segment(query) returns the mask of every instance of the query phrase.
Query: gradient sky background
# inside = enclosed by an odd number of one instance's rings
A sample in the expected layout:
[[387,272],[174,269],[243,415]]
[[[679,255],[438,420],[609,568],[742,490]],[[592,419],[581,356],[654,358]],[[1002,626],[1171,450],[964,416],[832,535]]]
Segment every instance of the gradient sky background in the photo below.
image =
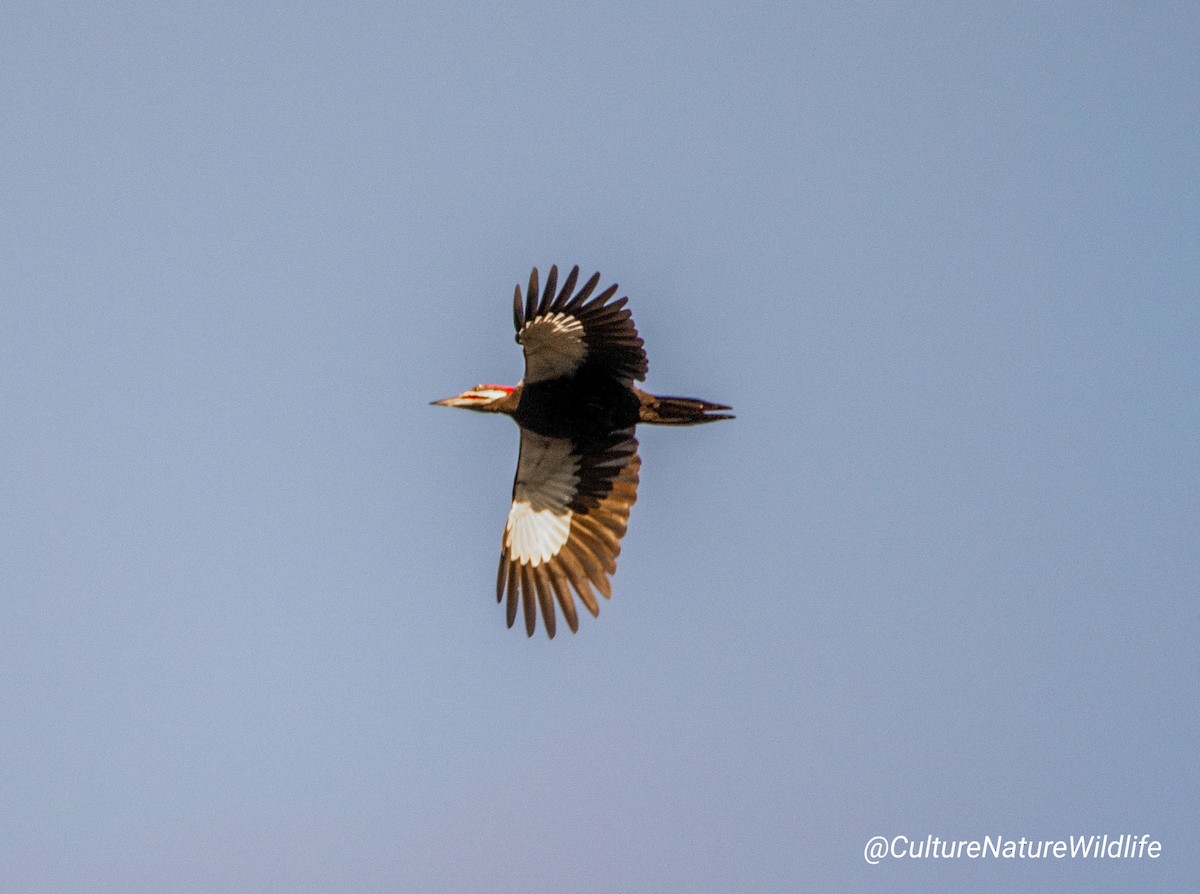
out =
[[[383,4],[8,3],[0,19],[0,606],[0,887],[9,892],[387,892],[1184,890],[1200,876],[1200,611],[1200,10],[1179,4]],[[691,430],[642,429],[643,478],[610,603],[553,642],[506,629],[492,588],[518,443],[512,423],[426,405],[481,381],[517,381],[522,362],[510,328],[512,285],[553,262],[620,282],[650,353],[649,389],[730,402],[738,421]],[[1158,861],[910,861],[865,865],[870,835],[1052,837],[1133,832],[1163,841]]]

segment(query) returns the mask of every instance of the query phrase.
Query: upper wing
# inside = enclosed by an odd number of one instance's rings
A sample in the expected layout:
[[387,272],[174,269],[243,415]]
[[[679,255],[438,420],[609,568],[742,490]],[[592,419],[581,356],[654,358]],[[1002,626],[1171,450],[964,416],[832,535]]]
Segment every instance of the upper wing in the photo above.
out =
[[607,598],[612,596],[608,576],[614,573],[630,510],[636,499],[640,463],[633,428],[613,432],[608,438],[582,446],[567,438],[548,438],[523,429],[512,503],[505,528],[497,581],[497,600],[502,600],[507,592],[506,619],[510,628],[514,622],[519,601],[523,603],[526,634],[534,633],[539,605],[548,636],[554,637],[556,598],[573,633],[579,628],[572,587],[594,617],[599,609],[592,587]]
[[533,268],[524,302],[519,284],[514,293],[514,320],[518,342],[524,346],[525,366],[524,382],[530,383],[572,374],[586,361],[614,377],[631,385],[634,380],[644,380],[648,367],[643,343],[625,306],[628,299],[623,297],[609,304],[605,304],[617,291],[616,283],[589,300],[601,277],[596,272],[575,295],[571,295],[579,275],[579,266],[573,267],[557,294],[557,267],[552,265],[544,289],[539,295],[538,269]]

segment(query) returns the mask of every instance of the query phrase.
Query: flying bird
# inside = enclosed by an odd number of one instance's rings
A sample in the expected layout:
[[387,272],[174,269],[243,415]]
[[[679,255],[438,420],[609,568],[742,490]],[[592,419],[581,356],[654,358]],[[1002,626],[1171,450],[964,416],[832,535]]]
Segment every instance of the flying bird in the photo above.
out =
[[601,276],[597,272],[576,291],[580,267],[573,267],[559,289],[557,266],[551,267],[543,289],[534,267],[523,299],[519,283],[515,288],[513,308],[517,342],[523,346],[526,373],[516,386],[481,384],[457,396],[431,402],[435,405],[510,415],[520,427],[520,449],[510,508],[504,530],[497,580],[497,601],[506,599],[506,624],[512,628],[520,604],[528,636],[534,633],[539,608],[548,637],[556,635],[555,601],[573,633],[579,628],[573,590],[594,617],[600,609],[594,591],[610,598],[610,583],[640,479],[635,424],[690,425],[732,418],[728,406],[691,398],[655,396],[636,387],[649,370],[645,352],[624,297],[614,301],[616,283],[593,296]]

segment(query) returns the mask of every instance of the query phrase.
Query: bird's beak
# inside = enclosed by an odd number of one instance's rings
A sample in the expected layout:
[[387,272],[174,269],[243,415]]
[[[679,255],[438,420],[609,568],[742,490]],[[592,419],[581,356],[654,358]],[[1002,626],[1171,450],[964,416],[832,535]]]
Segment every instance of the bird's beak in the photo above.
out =
[[476,410],[485,410],[508,390],[497,386],[478,386],[458,395],[431,402],[431,405],[471,409]]

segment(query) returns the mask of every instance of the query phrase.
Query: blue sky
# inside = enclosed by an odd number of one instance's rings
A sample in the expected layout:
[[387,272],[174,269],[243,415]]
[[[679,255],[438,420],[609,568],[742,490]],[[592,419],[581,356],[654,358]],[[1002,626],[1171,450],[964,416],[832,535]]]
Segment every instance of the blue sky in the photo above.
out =
[[[1200,522],[1200,191],[1200,16],[1193,4],[619,4],[15,4],[0,26],[0,414],[5,432],[0,451],[0,881],[8,891],[786,891],[1182,890],[1197,877]],[[620,282],[650,352],[649,390],[732,403],[738,421],[695,429],[642,431],[643,478],[610,603],[552,642],[506,629],[492,588],[518,442],[511,422],[426,406],[476,383],[520,378],[510,307],[512,285],[552,262]],[[1058,837],[1145,832],[1163,843],[1157,861],[863,861],[871,835]]]

